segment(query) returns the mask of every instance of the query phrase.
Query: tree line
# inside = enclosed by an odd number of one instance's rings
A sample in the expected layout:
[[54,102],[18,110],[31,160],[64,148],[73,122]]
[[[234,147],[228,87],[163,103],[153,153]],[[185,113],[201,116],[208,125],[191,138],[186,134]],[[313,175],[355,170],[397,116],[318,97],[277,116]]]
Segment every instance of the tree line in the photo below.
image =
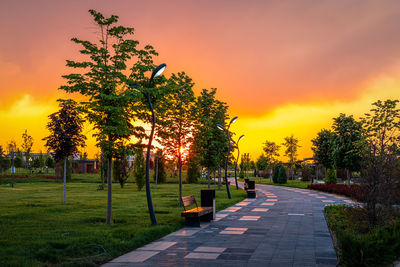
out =
[[101,151],[101,161],[105,167],[103,172],[107,182],[108,201],[107,223],[111,223],[112,191],[111,185],[113,168],[123,180],[126,175],[126,159],[128,155],[135,155],[133,170],[139,188],[143,187],[143,152],[145,145],[151,134],[142,124],[152,124],[153,119],[148,105],[151,104],[155,114],[155,138],[163,149],[156,153],[159,165],[166,157],[173,158],[178,169],[179,185],[179,196],[182,197],[182,166],[186,162],[188,169],[188,181],[196,181],[202,168],[207,171],[207,179],[210,180],[211,173],[222,165],[228,145],[227,137],[215,126],[218,124],[225,125],[228,118],[228,105],[216,98],[217,88],[203,89],[197,97],[193,92],[194,82],[184,71],[173,73],[169,77],[153,74],[156,67],[154,61],[158,53],[152,45],[141,46],[138,40],[133,39],[134,29],[118,25],[118,16],[105,17],[95,10],[88,10],[93,18],[99,33],[99,39],[92,42],[72,37],[72,41],[81,47],[82,61],[67,60],[67,66],[73,69],[72,73],[62,76],[67,82],[58,89],[80,96],[75,99],[60,99],[60,110],[50,116],[48,127],[51,134],[44,139],[49,150],[55,157],[57,161],[64,161],[69,156],[77,152],[79,147],[84,145],[85,137],[82,133],[83,122],[89,122],[93,127],[97,145]]

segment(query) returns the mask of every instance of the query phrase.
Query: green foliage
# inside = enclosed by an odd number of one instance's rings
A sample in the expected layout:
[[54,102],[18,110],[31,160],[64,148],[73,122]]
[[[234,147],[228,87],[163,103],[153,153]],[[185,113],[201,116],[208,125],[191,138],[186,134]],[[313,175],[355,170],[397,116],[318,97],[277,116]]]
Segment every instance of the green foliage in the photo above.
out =
[[49,116],[50,121],[48,122],[47,127],[50,132],[50,135],[42,139],[46,141],[45,145],[53,156],[56,162],[62,161],[65,158],[79,152],[78,148],[84,146],[86,137],[82,133],[83,121],[77,109],[76,102],[70,101],[60,103],[60,110],[54,113]]
[[3,172],[7,170],[11,167],[11,160],[9,158],[3,157],[1,158],[0,159],[0,171]]
[[[193,84],[192,79],[183,72],[171,75],[167,82],[168,92],[163,98],[164,107],[162,116],[159,117],[158,121],[159,125],[158,130],[159,141],[163,146],[166,153],[171,156],[176,158],[179,171],[179,188],[181,191],[182,181],[182,149],[188,146],[192,141],[192,134],[194,126],[194,116],[195,98],[193,90],[194,82]],[[180,196],[183,194],[180,191]]]
[[[265,154],[260,157],[261,158],[266,162],[268,168],[277,162],[277,157],[279,157],[280,153],[279,155],[280,146],[278,145],[274,142],[266,140],[264,143],[263,149],[264,153]],[[264,171],[266,169],[265,167]]]
[[274,166],[273,173],[272,177],[273,183],[278,183],[278,179],[280,170],[280,166],[282,165],[277,164]]
[[286,147],[285,154],[289,159],[289,168],[291,172],[292,176],[292,180],[293,178],[293,173],[298,154],[298,147],[299,149],[300,145],[298,145],[299,140],[293,136],[293,133],[292,135],[284,138],[285,142],[281,144],[284,145]]
[[246,178],[247,171],[250,169],[251,164],[250,157],[249,153],[245,153],[243,154],[242,154],[241,158],[240,167],[241,173],[242,171],[245,173],[243,173]]
[[[59,201],[62,184],[46,179],[40,182],[30,179],[30,183],[19,183],[19,190],[12,190],[5,186],[0,186],[0,205],[1,209],[0,224],[1,233],[0,252],[0,266],[100,266],[119,256],[158,239],[170,233],[181,229],[184,225],[184,220],[181,216],[182,208],[176,201],[176,184],[164,184],[152,192],[152,197],[157,204],[156,209],[158,226],[151,226],[149,220],[143,219],[148,217],[146,194],[144,190],[137,192],[136,187],[128,186],[122,190],[119,186],[113,187],[115,224],[111,227],[105,224],[104,191],[94,190],[99,185],[94,174],[85,182],[75,182],[80,177],[89,175],[73,174],[73,181],[68,185],[69,205],[62,205]],[[246,194],[241,190],[232,190],[232,200],[227,199],[226,193],[216,190],[216,211],[224,209],[244,199]],[[201,184],[184,184],[184,192],[188,195],[193,195],[200,200],[200,189],[205,186]],[[97,247],[87,246],[87,244],[98,244],[104,247],[108,253],[104,253]]]
[[47,156],[45,163],[45,165],[49,168],[53,168],[55,167],[55,163],[52,157],[51,156]]
[[332,168],[328,169],[327,170],[327,184],[336,184],[337,182],[337,176],[336,169]]
[[19,151],[16,153],[16,157],[14,159],[14,164],[15,168],[22,168],[23,166],[23,157],[22,152]]
[[400,139],[400,109],[397,108],[398,100],[392,100],[388,99],[383,102],[379,100],[373,103],[374,108],[372,108],[370,114],[365,114],[365,116],[362,120],[363,125],[366,131],[368,139],[368,142],[372,144],[377,148],[379,153],[392,153],[398,151],[399,147]]
[[198,181],[200,171],[199,156],[192,150],[194,149],[190,149],[189,152],[188,160],[187,165],[187,182],[190,183],[194,183]]
[[279,169],[277,180],[277,183],[282,184],[286,184],[287,182],[287,178],[286,169],[282,164]]
[[[149,44],[142,49],[138,48],[139,42],[130,38],[134,33],[134,29],[117,24],[119,17],[114,15],[106,18],[100,13],[94,10],[88,10],[95,22],[100,34],[98,43],[72,38],[73,42],[83,47],[80,53],[88,59],[80,62],[67,59],[67,66],[78,70],[77,73],[62,76],[67,80],[67,84],[59,88],[70,93],[76,92],[86,97],[89,101],[84,100],[80,102],[81,108],[85,113],[90,122],[94,125],[96,132],[95,136],[98,144],[107,158],[117,154],[120,147],[125,142],[129,140],[132,135],[140,139],[144,137],[145,133],[143,127],[132,124],[138,117],[141,110],[148,110],[140,104],[143,95],[132,90],[129,84],[136,83],[142,92],[150,79],[144,75],[155,68],[152,57],[159,54]],[[128,61],[134,65],[130,70],[127,66]],[[146,111],[142,119],[148,118]]]
[[311,173],[310,166],[309,166],[305,164],[303,164],[302,167],[301,171],[302,173],[302,181],[310,181],[311,179]]
[[346,169],[350,171],[356,171],[360,170],[360,165],[362,158],[362,145],[365,140],[364,133],[361,122],[357,121],[351,116],[347,116],[344,114],[340,114],[340,117],[334,118],[333,131],[335,135],[334,148],[333,152],[335,164],[336,167]]
[[133,175],[135,179],[138,190],[141,191],[145,183],[145,161],[142,148],[138,148],[135,154],[135,157],[133,165]]
[[360,217],[360,212],[364,212],[362,208],[343,206],[327,206],[325,209],[329,226],[335,233],[338,240],[340,263],[343,266],[388,266],[394,262],[400,255],[400,218],[394,221],[388,222],[384,225],[376,227],[364,233],[360,233],[360,225],[365,224]]
[[245,178],[245,173],[243,168],[240,168],[239,177],[239,178],[243,178],[241,179]]
[[25,155],[26,162],[30,157],[30,153],[34,142],[33,137],[28,134],[27,130],[25,130],[25,131],[22,135],[23,142],[22,145],[22,149]]
[[334,165],[334,156],[333,154],[335,142],[335,135],[332,131],[324,129],[322,129],[317,135],[317,137],[312,140],[312,149],[314,153],[314,158],[326,168],[332,168]]
[[217,169],[224,160],[228,146],[227,138],[225,133],[217,128],[217,124],[225,125],[225,121],[227,118],[227,111],[228,107],[225,103],[220,101],[215,98],[216,88],[212,88],[211,90],[202,89],[200,96],[197,97],[195,110],[196,122],[194,133],[194,139],[195,151],[199,152],[201,166],[207,167],[210,171]]
[[[71,158],[67,158],[67,160],[66,167],[67,165],[66,172],[66,179],[67,181],[71,181],[72,177],[72,169],[71,167],[72,163],[70,159]],[[59,163],[60,168],[59,169],[60,172],[59,173],[57,176],[59,177],[63,177],[64,171],[64,160],[61,160]]]
[[120,183],[120,187],[123,188],[129,176],[130,171],[129,166],[129,164],[125,154],[120,154],[113,162],[113,177],[114,181],[118,181]]
[[165,183],[167,180],[167,174],[166,169],[165,156],[163,155],[163,151],[159,149],[160,150],[157,150],[156,154],[158,157],[158,159],[156,161],[157,164],[155,164],[154,172],[154,176],[153,177],[155,182],[156,178],[156,173],[155,169],[157,166],[158,164],[158,174],[157,183]]
[[33,164],[32,167],[35,168],[40,168],[41,167],[41,163],[39,159],[40,158],[36,158],[33,160]]

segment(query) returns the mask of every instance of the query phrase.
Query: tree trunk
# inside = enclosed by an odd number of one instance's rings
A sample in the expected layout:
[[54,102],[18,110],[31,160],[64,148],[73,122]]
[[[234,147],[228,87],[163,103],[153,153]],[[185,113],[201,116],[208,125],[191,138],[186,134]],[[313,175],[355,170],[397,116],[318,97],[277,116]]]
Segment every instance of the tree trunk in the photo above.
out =
[[210,169],[208,166],[207,171],[207,175],[208,185],[208,189],[210,189]]
[[221,188],[221,167],[218,167],[218,190],[222,189]]
[[156,156],[155,159],[156,164],[155,165],[155,188],[157,188],[158,174],[158,156]]
[[66,204],[66,176],[67,172],[66,171],[67,167],[66,169],[67,165],[67,159],[65,156],[64,161],[64,168],[63,173],[64,189],[64,194],[63,203]]
[[14,187],[14,176],[15,170],[14,163],[14,159],[13,156],[11,160],[12,168],[11,166],[12,178],[12,187]]
[[213,178],[214,182],[214,185],[216,185],[216,171],[213,172],[214,176],[214,180]]
[[102,190],[104,190],[105,186],[105,182],[104,184],[105,179],[105,175],[104,170],[105,172],[104,159],[104,155],[102,150],[101,152],[101,171],[100,169],[102,184]]
[[112,218],[112,156],[110,155],[108,156],[107,157],[107,213],[106,222],[107,224],[111,224]]
[[181,206],[183,204],[182,201],[182,166],[181,155],[179,151],[178,165],[180,166],[178,166],[179,170],[179,196]]
[[350,188],[350,182],[351,176],[350,178],[350,173],[349,169],[346,169],[347,177],[348,181],[348,185]]
[[327,169],[325,166],[325,185],[327,182]]

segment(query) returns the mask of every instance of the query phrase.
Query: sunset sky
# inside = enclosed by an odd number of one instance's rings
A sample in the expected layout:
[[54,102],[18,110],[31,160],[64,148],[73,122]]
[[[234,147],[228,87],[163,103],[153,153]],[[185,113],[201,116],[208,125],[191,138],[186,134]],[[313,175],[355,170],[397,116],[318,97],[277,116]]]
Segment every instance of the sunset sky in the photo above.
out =
[[[243,1],[239,0],[197,1],[191,0],[173,1],[60,1],[48,0],[22,1],[2,0],[0,11],[0,144],[4,146],[11,138],[21,145],[23,132],[26,128],[35,139],[33,151],[45,150],[41,139],[48,134],[46,128],[47,116],[57,109],[56,99],[67,96],[56,88],[64,83],[61,75],[69,73],[64,60],[77,58],[79,47],[69,40],[73,37],[95,41],[96,30],[87,9],[95,9],[108,16],[112,14],[119,15],[121,25],[135,27],[135,37],[143,45],[152,44],[160,54],[155,60],[157,64],[165,62],[168,66],[165,73],[168,77],[173,72],[184,71],[194,79],[196,94],[203,88],[218,87],[218,98],[228,103],[230,116],[239,116],[238,121],[230,128],[239,135],[246,134],[241,143],[241,152],[249,152],[254,159],[262,153],[262,143],[266,140],[282,143],[284,137],[293,134],[300,139],[300,158],[312,156],[310,141],[321,128],[330,128],[333,118],[341,113],[352,114],[358,117],[370,109],[371,103],[379,99],[397,99],[400,95],[400,1],[336,1],[294,1]],[[96,151],[93,140],[89,140],[87,150],[92,157]],[[84,131],[91,134],[89,127]]]

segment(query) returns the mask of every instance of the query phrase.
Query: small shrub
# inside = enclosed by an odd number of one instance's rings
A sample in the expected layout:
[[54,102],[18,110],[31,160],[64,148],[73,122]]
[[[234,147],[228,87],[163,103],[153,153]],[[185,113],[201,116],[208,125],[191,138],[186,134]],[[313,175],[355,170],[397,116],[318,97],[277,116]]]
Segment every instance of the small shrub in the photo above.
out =
[[143,154],[143,150],[141,148],[136,151],[135,156],[133,170],[133,174],[135,178],[137,187],[139,191],[142,189],[145,183],[145,162]]
[[158,150],[156,154],[158,157],[154,165],[154,173],[153,177],[155,182],[156,180],[156,169],[158,166],[158,173],[157,171],[158,176],[157,179],[157,183],[165,183],[166,181],[166,177],[167,175],[165,165],[165,158],[163,155],[161,150]]
[[333,169],[328,169],[327,172],[327,184],[336,184],[337,182],[337,180],[336,169],[331,168]]
[[272,177],[273,183],[278,183],[279,169],[280,171],[280,164],[279,166],[278,164],[274,166],[273,173]]
[[284,184],[287,183],[287,179],[286,168],[284,166],[280,166],[280,168],[278,174],[278,181],[276,181],[280,184]]
[[302,176],[302,181],[310,181],[311,179],[311,172],[309,166],[308,166],[304,164],[303,166],[302,164],[302,170],[301,168]]
[[242,178],[242,180],[245,176],[243,168],[241,168],[239,174],[239,178]]

